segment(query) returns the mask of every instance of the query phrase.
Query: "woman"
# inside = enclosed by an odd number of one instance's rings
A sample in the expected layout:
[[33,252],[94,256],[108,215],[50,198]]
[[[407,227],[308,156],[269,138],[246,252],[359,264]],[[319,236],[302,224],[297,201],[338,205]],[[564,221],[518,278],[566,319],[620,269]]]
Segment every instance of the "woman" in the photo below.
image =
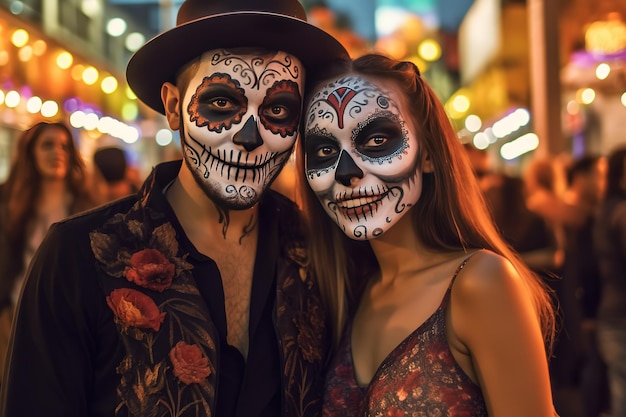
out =
[[15,156],[6,182],[0,186],[0,326],[0,368],[3,367],[12,313],[18,299],[25,270],[50,225],[72,214],[92,206],[92,200],[87,191],[84,163],[74,144],[71,132],[68,127],[61,123],[39,122],[24,132],[19,137]]
[[624,301],[626,297],[626,148],[614,149],[609,156],[607,162],[606,190],[605,199],[601,204],[594,224],[593,237],[593,244],[599,267],[600,283],[600,295],[597,313],[597,331],[599,351],[607,367],[612,417],[626,417],[626,305]]
[[351,69],[312,89],[304,122],[304,144],[299,151],[300,172],[307,176],[303,204],[311,226],[311,265],[318,278],[334,322],[338,348],[328,374],[324,405],[324,416],[400,415],[495,416],[554,416],[546,355],[554,334],[554,312],[547,288],[502,241],[491,221],[465,153],[439,101],[412,63],[395,61],[379,55],[366,55],[354,61]]

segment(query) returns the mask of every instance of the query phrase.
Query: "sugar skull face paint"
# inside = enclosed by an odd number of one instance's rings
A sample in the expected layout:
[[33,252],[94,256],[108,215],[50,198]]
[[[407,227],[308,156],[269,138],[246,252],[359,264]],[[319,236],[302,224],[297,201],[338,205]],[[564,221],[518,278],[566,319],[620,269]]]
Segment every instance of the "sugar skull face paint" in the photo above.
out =
[[257,53],[237,54],[222,50],[213,50],[202,55],[196,74],[191,79],[182,102],[183,117],[181,137],[184,142],[184,159],[205,193],[217,203],[228,209],[245,209],[253,206],[279,173],[290,155],[297,136],[302,104],[303,68],[298,59],[284,52],[271,53],[261,50]]
[[304,151],[307,181],[328,214],[351,239],[365,240],[375,238],[391,228],[417,201],[421,193],[422,173],[418,159],[418,143],[414,131],[404,119],[403,114],[409,114],[399,87],[387,81],[370,79],[360,76],[350,75],[336,80],[317,91],[311,100],[306,116]]

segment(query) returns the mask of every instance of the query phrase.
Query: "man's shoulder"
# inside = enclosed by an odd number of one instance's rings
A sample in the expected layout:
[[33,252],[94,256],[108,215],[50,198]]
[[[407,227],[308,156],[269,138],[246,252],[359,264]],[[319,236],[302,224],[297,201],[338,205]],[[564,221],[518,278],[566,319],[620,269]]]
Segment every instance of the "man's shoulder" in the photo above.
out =
[[77,213],[62,220],[54,225],[56,232],[66,236],[75,236],[83,234],[88,234],[93,230],[99,228],[117,214],[128,212],[137,201],[135,194],[122,199],[109,203],[84,211]]

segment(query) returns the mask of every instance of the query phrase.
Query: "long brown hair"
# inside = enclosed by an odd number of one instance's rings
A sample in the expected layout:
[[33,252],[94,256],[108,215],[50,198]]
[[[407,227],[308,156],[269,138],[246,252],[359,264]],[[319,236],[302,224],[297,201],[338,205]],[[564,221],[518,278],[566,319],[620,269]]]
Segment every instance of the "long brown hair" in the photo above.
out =
[[25,233],[29,220],[35,215],[37,199],[41,192],[43,178],[37,166],[34,153],[35,145],[46,129],[61,129],[69,138],[67,150],[69,158],[66,182],[69,191],[74,198],[75,203],[89,199],[86,184],[85,164],[75,145],[71,131],[65,124],[58,122],[51,123],[42,121],[34,125],[19,136],[16,151],[7,180],[3,185],[1,199],[6,205],[6,231],[9,244],[21,254],[25,243]]
[[[418,69],[413,63],[394,60],[378,54],[367,54],[353,61],[350,72],[395,81],[407,99],[421,149],[429,155],[435,171],[424,174],[422,194],[411,212],[416,235],[428,247],[437,250],[457,250],[488,249],[507,258],[522,277],[528,288],[542,328],[547,350],[551,349],[555,331],[555,315],[548,287],[520,259],[499,235],[488,210],[466,154],[442,105],[432,90],[421,77]],[[368,243],[348,239],[325,213],[315,195],[309,187],[304,172],[304,159],[303,146],[297,146],[298,178],[300,182],[301,200],[310,228],[311,267],[319,282],[321,292],[333,322],[333,336],[337,342],[346,319],[355,307],[364,282],[377,265]]]

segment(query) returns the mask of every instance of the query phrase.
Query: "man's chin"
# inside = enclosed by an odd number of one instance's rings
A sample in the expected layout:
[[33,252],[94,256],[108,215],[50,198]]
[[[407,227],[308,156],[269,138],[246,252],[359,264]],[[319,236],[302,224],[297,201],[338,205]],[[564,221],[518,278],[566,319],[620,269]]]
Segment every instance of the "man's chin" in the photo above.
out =
[[261,196],[267,190],[264,188],[255,188],[245,184],[230,184],[225,186],[218,191],[211,187],[203,188],[208,197],[217,205],[228,210],[245,210],[250,208],[257,204]]

